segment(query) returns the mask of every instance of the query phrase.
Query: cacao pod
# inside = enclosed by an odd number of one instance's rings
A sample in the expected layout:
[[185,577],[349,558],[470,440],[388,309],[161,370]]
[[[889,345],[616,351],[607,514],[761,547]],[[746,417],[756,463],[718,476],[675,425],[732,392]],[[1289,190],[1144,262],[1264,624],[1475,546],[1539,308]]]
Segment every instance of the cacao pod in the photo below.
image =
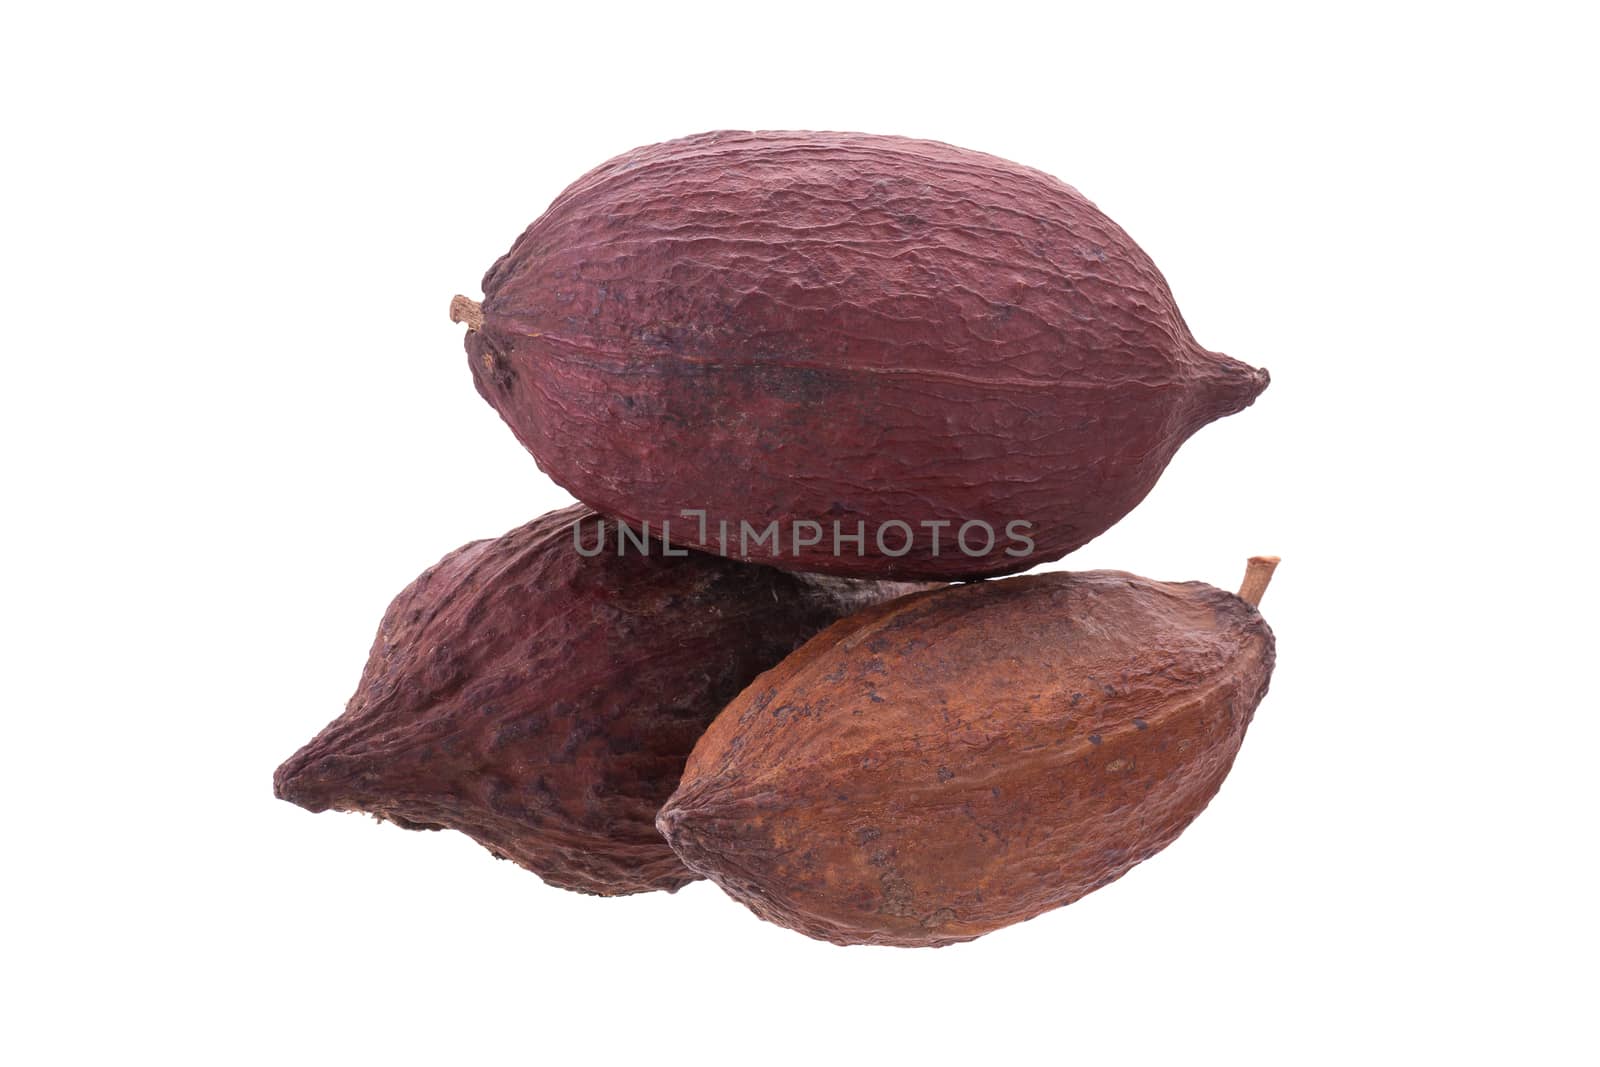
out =
[[1037,170],[936,142],[850,133],[715,132],[633,150],[596,168],[565,190],[484,277],[482,304],[457,296],[451,316],[470,326],[465,341],[476,386],[555,481],[601,512],[670,531],[684,545],[797,570],[875,577],[969,578],[1021,571],[1068,553],[1106,530],[1144,498],[1182,442],[1203,425],[1248,406],[1269,381],[1266,373],[1197,345],[1158,270],[1129,236],[1074,189]]
[[312,810],[365,811],[409,829],[455,829],[561,887],[605,896],[679,887],[694,879],[652,826],[656,811],[675,787],[689,751],[707,724],[745,684],[816,632],[859,607],[922,587],[791,574],[698,553],[669,557],[614,545],[590,557],[575,550],[575,532],[587,553],[600,545],[600,518],[579,505],[552,513],[498,538],[467,544],[422,574],[390,604],[348,710],[275,772],[276,795]]
[[691,870],[706,875],[764,919],[834,943],[936,946],[966,940],[1065,904],[1115,879],[1171,842],[1205,807],[1227,774],[1274,666],[1274,636],[1251,602],[1200,583],[1167,584],[1116,571],[1047,574],[948,588],[879,605],[834,625],[755,681],[719,716],[695,747],[680,784],[656,824]]

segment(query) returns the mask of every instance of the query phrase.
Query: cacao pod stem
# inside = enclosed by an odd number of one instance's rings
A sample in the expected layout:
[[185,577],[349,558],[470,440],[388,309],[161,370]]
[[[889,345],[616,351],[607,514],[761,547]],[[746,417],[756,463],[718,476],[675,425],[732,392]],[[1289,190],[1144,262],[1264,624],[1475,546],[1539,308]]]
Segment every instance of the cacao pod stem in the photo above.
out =
[[470,331],[476,331],[481,327],[483,320],[483,313],[481,304],[462,295],[455,295],[452,299],[450,305],[450,317],[452,322],[465,323]]
[[1254,607],[1258,605],[1270,582],[1273,573],[1280,560],[1278,556],[1255,556],[1248,559],[1246,572],[1237,595],[1247,603]]

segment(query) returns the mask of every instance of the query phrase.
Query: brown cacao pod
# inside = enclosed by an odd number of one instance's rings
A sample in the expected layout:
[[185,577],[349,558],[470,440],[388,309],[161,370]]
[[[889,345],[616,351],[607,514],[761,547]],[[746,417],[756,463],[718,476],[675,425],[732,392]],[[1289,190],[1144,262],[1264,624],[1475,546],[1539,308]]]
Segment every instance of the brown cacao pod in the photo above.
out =
[[364,811],[411,829],[457,829],[559,887],[607,896],[680,887],[693,879],[653,827],[656,811],[674,788],[693,743],[723,705],[749,681],[823,627],[866,605],[926,586],[816,578],[694,553],[666,558],[657,543],[648,556],[608,538],[605,551],[586,557],[574,547],[575,523],[587,553],[600,544],[599,517],[579,505],[549,514],[503,536],[466,545],[427,570],[393,601],[385,615],[356,693],[344,713],[276,771],[276,795],[312,810]]
[[637,149],[603,164],[566,189],[484,277],[482,305],[458,296],[451,315],[470,326],[465,342],[477,387],[553,479],[599,511],[670,531],[680,544],[793,569],[872,577],[966,578],[1015,572],[1064,555],[1106,530],[1145,497],[1182,442],[1204,424],[1248,406],[1269,381],[1266,373],[1197,345],[1156,266],[1125,233],[1074,189],[1037,170],[936,142],[848,133],[716,132]]
[[833,943],[935,946],[967,940],[1074,900],[1108,883],[1170,843],[1208,803],[1229,770],[1273,667],[1274,636],[1251,602],[1200,583],[1171,584],[1103,571],[1030,576],[923,593],[866,610],[824,631],[740,694],[702,736],[657,824],[690,869],[707,876],[763,918]]

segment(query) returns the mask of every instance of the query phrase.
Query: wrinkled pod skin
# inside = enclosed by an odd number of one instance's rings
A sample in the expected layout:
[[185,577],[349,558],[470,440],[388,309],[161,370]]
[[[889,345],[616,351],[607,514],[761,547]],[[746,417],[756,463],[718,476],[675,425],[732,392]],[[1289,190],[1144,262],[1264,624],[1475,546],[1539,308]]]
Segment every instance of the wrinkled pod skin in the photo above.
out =
[[679,557],[616,552],[614,528],[606,522],[606,551],[587,559],[575,549],[573,524],[579,522],[585,551],[600,545],[599,517],[579,505],[552,513],[498,538],[468,544],[423,573],[390,604],[348,710],[275,772],[275,794],[313,811],[361,811],[412,829],[456,829],[562,888],[608,896],[679,887],[693,879],[652,826],[655,812],[674,788],[693,743],[722,706],[756,675],[824,627],[861,607],[922,586],[816,578],[694,553]]
[[[970,578],[1017,572],[1073,551],[1110,527],[1144,498],[1183,441],[1204,424],[1247,407],[1267,384],[1268,374],[1196,344],[1156,266],[1122,230],[1074,189],[1037,170],[937,142],[851,133],[715,132],[636,149],[601,165],[567,188],[484,277],[482,306],[456,298],[476,386],[552,478],[599,511],[659,529],[668,522],[676,542],[791,569],[867,577]],[[965,523],[987,523],[969,528],[965,550],[953,540]],[[777,521],[778,544],[761,535]]]
[[1170,584],[1104,571],[1030,576],[918,594],[865,611],[824,631],[740,694],[702,737],[657,824],[690,869],[710,878],[764,919],[837,944],[938,946],[970,939],[1068,903],[1115,879],[1171,842],[1207,804],[1228,773],[1256,706],[1266,692],[1274,658],[1274,637],[1254,606],[1201,583]]

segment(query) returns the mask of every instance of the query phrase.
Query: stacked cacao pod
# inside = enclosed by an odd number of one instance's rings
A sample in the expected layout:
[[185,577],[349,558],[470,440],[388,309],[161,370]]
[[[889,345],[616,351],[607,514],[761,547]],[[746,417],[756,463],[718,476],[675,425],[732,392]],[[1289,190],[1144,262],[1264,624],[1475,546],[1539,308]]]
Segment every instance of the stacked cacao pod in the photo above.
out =
[[390,604],[348,710],[276,771],[276,794],[312,810],[362,811],[411,829],[455,829],[560,887],[606,896],[678,887],[704,876],[763,918],[836,944],[945,945],[1029,918],[1105,885],[1173,840],[1218,791],[1271,677],[1275,640],[1256,607],[1275,559],[1253,558],[1240,594],[1105,571],[995,578],[1060,558],[1111,527],[1147,494],[1179,446],[1202,425],[1252,404],[1268,375],[1196,344],[1153,262],[1075,189],[1033,169],[935,142],[856,134],[718,132],[642,148],[603,164],[571,185],[486,274],[483,301],[455,298],[475,385],[548,474],[582,503],[446,555]]

